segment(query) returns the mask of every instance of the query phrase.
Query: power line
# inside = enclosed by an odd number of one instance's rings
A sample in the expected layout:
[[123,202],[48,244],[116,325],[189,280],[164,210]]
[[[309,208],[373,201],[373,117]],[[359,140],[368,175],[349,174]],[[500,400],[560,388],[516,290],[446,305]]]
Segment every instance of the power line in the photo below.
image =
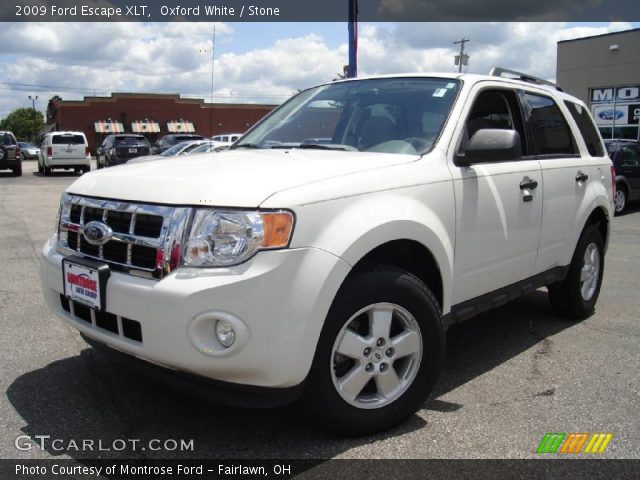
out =
[[[74,93],[87,94],[95,96],[97,93],[105,95],[110,95],[118,91],[98,90],[81,87],[67,87],[48,85],[24,84],[4,82],[0,82],[0,85],[5,85],[10,88],[0,87],[0,90],[11,91],[23,91],[27,92],[31,91],[55,93],[65,90],[63,93]],[[221,94],[197,93],[185,93],[179,94],[183,97],[220,98],[262,98],[287,99],[292,95],[286,94]],[[143,93],[174,94],[177,92],[161,91],[153,92],[138,92]]]

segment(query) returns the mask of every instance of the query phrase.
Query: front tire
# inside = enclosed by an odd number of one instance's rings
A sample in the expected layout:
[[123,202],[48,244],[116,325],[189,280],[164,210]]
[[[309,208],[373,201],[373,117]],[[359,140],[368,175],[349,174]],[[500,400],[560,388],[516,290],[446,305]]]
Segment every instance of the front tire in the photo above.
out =
[[577,244],[567,276],[563,281],[549,286],[549,299],[555,311],[562,316],[574,319],[585,319],[593,313],[601,288],[604,266],[604,242],[600,233],[596,226],[592,224],[585,228]]
[[350,275],[334,300],[323,328],[302,400],[314,419],[320,420],[321,424],[346,435],[363,435],[385,430],[397,425],[419,409],[426,400],[435,383],[442,366],[444,354],[444,338],[441,315],[437,300],[425,284],[410,273],[393,267],[380,265],[365,268]]

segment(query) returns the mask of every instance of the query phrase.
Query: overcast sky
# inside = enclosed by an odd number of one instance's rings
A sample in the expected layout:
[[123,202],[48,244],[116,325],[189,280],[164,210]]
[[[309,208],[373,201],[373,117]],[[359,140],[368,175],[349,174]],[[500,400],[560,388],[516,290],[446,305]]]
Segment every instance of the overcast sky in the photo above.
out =
[[[113,91],[178,93],[210,99],[212,80],[211,58],[213,23],[164,23],[156,24],[112,23],[4,23],[0,28],[0,119],[15,108],[32,106],[27,95],[38,95],[37,108],[44,111],[49,98],[58,94],[64,99],[80,99],[85,95],[108,95]],[[567,24],[561,23],[425,23],[365,24],[359,25],[359,75],[405,72],[454,71],[453,57],[458,48],[452,42],[464,36],[471,40],[466,46],[471,60],[466,72],[486,73],[495,65],[523,71],[548,79],[555,79],[556,41],[636,28],[639,24],[619,23]],[[213,75],[214,102],[280,103],[297,90],[332,80],[348,61],[347,25],[343,23],[220,23],[215,26],[215,63]]]

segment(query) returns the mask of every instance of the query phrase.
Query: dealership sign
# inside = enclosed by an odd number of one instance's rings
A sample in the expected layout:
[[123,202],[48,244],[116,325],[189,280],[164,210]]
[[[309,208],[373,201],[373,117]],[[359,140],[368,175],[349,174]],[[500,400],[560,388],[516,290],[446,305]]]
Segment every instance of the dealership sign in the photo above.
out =
[[595,105],[593,108],[593,115],[598,126],[610,126],[615,125],[619,126],[628,125],[638,125],[640,120],[640,104],[636,104],[614,105],[611,104],[607,105]]
[[628,102],[640,101],[640,85],[636,85],[634,86],[613,87],[597,88],[591,89],[591,102],[592,104]]

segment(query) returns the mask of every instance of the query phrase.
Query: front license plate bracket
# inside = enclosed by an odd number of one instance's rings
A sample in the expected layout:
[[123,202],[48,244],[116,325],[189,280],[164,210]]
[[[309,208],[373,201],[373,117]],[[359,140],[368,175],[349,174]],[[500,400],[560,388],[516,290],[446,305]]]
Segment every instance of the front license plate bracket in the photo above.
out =
[[108,265],[103,263],[90,260],[77,256],[70,256],[63,258],[62,263],[63,283],[64,295],[67,299],[79,302],[95,310],[104,311],[106,307],[106,288],[108,280],[110,276],[110,269]]

